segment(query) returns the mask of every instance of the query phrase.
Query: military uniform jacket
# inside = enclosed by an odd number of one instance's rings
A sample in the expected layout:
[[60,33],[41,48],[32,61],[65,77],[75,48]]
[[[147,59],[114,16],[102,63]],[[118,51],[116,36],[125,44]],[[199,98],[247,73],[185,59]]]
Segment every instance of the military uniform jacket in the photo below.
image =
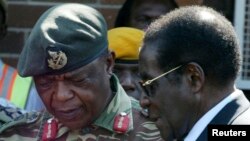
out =
[[[119,83],[117,78],[114,75],[111,79],[112,84],[116,89],[116,93],[111,102],[97,120],[91,125],[80,130],[71,131],[66,127],[59,122],[57,128],[58,130],[56,136],[53,140],[58,141],[161,141],[160,132],[156,127],[154,123],[145,117],[140,113],[141,109],[139,105],[138,101],[128,96],[123,89]],[[39,113],[27,113],[22,115],[15,118],[11,121],[6,121],[6,123],[1,125],[0,130],[0,141],[4,140],[11,141],[27,141],[42,140],[43,132],[43,128],[46,122],[53,117],[46,112]],[[4,111],[7,115],[8,115],[8,111]]]

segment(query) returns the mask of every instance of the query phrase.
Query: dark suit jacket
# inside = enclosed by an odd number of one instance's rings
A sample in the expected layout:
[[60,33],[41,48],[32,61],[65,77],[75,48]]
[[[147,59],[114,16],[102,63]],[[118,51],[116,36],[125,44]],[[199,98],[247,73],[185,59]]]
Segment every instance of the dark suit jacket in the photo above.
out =
[[[239,125],[237,124],[246,125],[250,125],[250,103],[243,93],[242,93],[239,95],[224,107],[213,119],[209,124],[218,125]],[[198,138],[197,141],[207,141],[208,136],[207,135],[207,126]]]

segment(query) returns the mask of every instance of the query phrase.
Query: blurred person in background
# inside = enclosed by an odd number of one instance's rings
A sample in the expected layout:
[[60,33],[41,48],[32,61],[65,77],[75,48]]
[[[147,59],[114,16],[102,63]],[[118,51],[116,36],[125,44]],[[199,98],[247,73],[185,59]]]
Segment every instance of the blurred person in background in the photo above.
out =
[[141,95],[140,88],[139,86],[138,88],[138,82],[140,79],[138,72],[138,62],[139,50],[142,44],[142,40],[144,36],[144,31],[135,28],[129,27],[117,27],[119,28],[114,28],[109,30],[108,33],[109,49],[115,53],[115,58],[114,73],[117,75],[122,86],[128,95],[133,97],[138,100],[139,100]]
[[[44,106],[39,96],[38,95],[31,77],[24,78],[19,76],[16,69],[6,64],[0,59],[0,96],[1,100],[6,100],[6,103],[10,102],[16,106],[27,111],[36,111],[44,109]],[[4,38],[7,33],[7,3],[5,0],[0,0],[0,39]]]
[[158,18],[162,15],[167,13],[174,9],[182,6],[193,5],[201,5],[203,4],[203,0],[126,0],[119,11],[115,21],[114,27],[132,27],[144,30],[148,29],[147,28],[150,24],[152,22]]
[[116,19],[115,23],[115,27],[132,27],[144,30],[146,30],[150,23],[161,16],[162,15],[176,8],[178,8],[178,6],[174,0],[126,0],[119,12]]

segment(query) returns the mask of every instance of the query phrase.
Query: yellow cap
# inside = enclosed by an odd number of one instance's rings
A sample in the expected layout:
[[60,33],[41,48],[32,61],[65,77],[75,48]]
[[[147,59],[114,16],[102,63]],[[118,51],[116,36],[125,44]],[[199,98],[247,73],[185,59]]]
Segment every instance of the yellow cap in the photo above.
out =
[[117,27],[119,28],[115,28],[108,31],[108,35],[109,49],[115,52],[116,57],[115,58],[115,59],[124,60],[138,60],[139,52],[139,50],[141,46],[144,35],[144,31],[135,28],[127,27]]

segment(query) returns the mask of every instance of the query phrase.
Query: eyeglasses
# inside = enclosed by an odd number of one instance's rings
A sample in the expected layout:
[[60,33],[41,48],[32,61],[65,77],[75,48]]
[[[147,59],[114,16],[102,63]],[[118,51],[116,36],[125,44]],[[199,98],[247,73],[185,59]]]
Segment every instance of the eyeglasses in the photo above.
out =
[[180,65],[176,67],[158,76],[154,78],[143,82],[141,81],[139,82],[141,86],[144,90],[146,95],[150,97],[152,96],[151,93],[152,88],[151,87],[147,87],[151,85],[151,83],[160,78],[176,70],[181,67],[183,66],[181,65]]

